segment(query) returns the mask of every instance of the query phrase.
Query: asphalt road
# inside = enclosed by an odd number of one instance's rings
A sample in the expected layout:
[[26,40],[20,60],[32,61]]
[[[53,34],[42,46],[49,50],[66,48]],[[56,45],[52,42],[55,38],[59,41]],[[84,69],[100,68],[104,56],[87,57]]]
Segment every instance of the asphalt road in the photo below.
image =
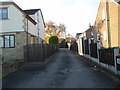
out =
[[60,49],[57,53],[48,59],[48,62],[42,64],[40,63],[30,63],[25,65],[16,72],[4,78],[3,79],[3,88],[115,88],[119,87],[117,83],[111,78],[97,67],[93,64],[88,62],[79,56],[80,55],[75,54],[71,51],[64,49]]

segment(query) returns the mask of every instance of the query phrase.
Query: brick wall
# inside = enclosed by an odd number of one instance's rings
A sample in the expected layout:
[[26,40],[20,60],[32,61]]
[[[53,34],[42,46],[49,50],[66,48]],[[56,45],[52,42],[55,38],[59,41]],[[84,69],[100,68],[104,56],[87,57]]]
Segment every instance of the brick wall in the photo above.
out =
[[[113,2],[108,2],[108,4],[107,6],[106,2],[102,2],[101,0],[100,5],[101,6],[99,6],[97,15],[95,23],[95,28],[97,32],[96,33],[100,32],[98,33],[100,33],[101,43],[101,47],[109,48],[107,47],[109,47],[109,43],[107,42],[109,42],[108,35],[110,35],[110,39],[111,47],[120,47],[120,32],[119,28],[120,29],[119,25],[120,25],[119,21],[120,21],[119,17],[120,15],[120,6],[117,6],[119,5]],[[109,17],[107,21],[107,16],[106,7],[108,6],[108,10],[109,10],[108,15]],[[104,36],[104,32],[106,32],[106,40],[103,38],[105,38]],[[105,18],[103,21],[103,13],[104,11]],[[107,27],[107,23],[108,21],[109,25]],[[109,31],[111,32],[108,32],[108,28],[109,26]]]
[[[4,33],[1,35],[15,35],[15,48],[0,48],[0,59],[3,59],[1,60],[2,62],[2,73],[3,77],[4,77],[13,72],[17,70],[24,62],[24,45],[31,44],[31,36],[34,36],[30,34],[26,32],[16,32],[14,33]],[[35,40],[35,44],[37,44],[37,37],[35,36],[34,35]]]
[[5,33],[2,35],[12,35],[10,34],[15,35],[15,48],[2,48],[2,57],[3,63],[6,62],[14,61],[19,60],[23,60],[23,45],[26,45],[26,39],[27,41],[26,36],[26,32],[18,32],[14,33]]

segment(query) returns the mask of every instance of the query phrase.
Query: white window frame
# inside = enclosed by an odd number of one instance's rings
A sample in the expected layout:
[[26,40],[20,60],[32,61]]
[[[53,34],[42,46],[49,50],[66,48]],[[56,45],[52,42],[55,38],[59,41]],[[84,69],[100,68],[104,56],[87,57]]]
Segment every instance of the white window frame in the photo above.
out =
[[[2,44],[0,48],[15,48],[15,35],[2,35],[4,36],[0,36],[2,39],[3,37],[3,41],[1,42],[3,45]],[[9,38],[6,38],[7,37]]]
[[107,39],[107,35],[106,31],[103,31],[103,40],[106,41]]
[[[8,8],[6,7],[2,8],[0,8],[0,12],[1,16],[0,19],[8,19]],[[6,17],[3,16],[4,14],[3,10],[6,9]]]
[[102,20],[105,20],[105,11],[106,10],[102,9]]
[[100,41],[100,34],[97,34],[97,41]]

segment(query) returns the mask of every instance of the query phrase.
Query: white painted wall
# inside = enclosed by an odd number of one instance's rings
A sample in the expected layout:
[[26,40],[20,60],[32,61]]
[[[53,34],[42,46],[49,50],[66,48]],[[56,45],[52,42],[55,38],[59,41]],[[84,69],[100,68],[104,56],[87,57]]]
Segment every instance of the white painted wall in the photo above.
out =
[[80,34],[82,35],[79,35],[79,37],[77,41],[78,47],[78,53],[81,55],[83,55],[82,47],[83,49],[82,43],[82,39],[84,36],[84,34]]
[[45,32],[44,23],[42,17],[41,11],[40,10],[36,13],[34,14],[36,15],[31,15],[29,16],[37,22],[37,29],[39,33],[39,38],[43,39],[44,41],[45,39]]
[[24,16],[23,15],[15,6],[11,5],[2,5],[1,7],[0,5],[0,9],[2,7],[8,7],[8,19],[2,20],[0,20],[2,23],[2,27],[1,26],[0,28],[2,28],[2,31],[0,29],[0,33],[1,32],[19,32],[24,31],[24,22],[23,24],[24,20]]
[[[32,23],[32,22],[28,20],[28,33],[29,33],[36,36],[38,35],[37,28],[37,26]],[[27,24],[27,20],[26,18],[26,22]]]
[[39,20],[40,18],[39,25],[40,30],[39,33],[40,33],[39,37],[44,40],[45,40],[45,29],[43,20],[41,15],[40,13]]
[[[28,28],[28,32],[33,35],[37,36],[37,32],[38,34],[36,25],[34,25],[31,21],[27,19],[24,14],[13,5],[2,5],[1,7],[0,5],[0,9],[2,7],[7,7],[8,9],[8,19],[4,19],[0,20],[2,23],[2,27],[1,26],[0,28],[2,28],[2,31],[1,29],[0,31],[0,32],[4,33],[5,32],[18,32],[27,31]],[[28,22],[26,21],[28,20]],[[28,25],[26,24],[28,23]]]
[[35,20],[36,23],[36,16],[34,15],[28,15],[34,20]]

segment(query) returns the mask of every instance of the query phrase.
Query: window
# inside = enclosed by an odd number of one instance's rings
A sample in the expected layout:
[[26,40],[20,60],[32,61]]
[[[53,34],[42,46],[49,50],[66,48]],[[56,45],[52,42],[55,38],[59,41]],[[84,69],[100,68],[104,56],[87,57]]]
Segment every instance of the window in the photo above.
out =
[[31,36],[31,44],[35,44],[35,37],[33,36]]
[[92,31],[91,34],[92,37],[94,35]]
[[7,48],[14,48],[15,46],[15,36],[13,35],[3,35],[5,36],[1,36],[0,39],[0,47]]
[[10,45],[10,43],[9,36],[5,36],[4,39],[5,37],[5,47],[9,47]]
[[103,32],[104,41],[106,41],[107,40],[106,31]]
[[105,11],[106,10],[102,9],[102,20],[106,19],[105,18]]
[[8,8],[0,8],[0,19],[8,19]]
[[100,41],[100,34],[97,34],[97,41]]
[[14,36],[10,36],[10,47],[15,47],[15,39],[14,41],[15,37]]

